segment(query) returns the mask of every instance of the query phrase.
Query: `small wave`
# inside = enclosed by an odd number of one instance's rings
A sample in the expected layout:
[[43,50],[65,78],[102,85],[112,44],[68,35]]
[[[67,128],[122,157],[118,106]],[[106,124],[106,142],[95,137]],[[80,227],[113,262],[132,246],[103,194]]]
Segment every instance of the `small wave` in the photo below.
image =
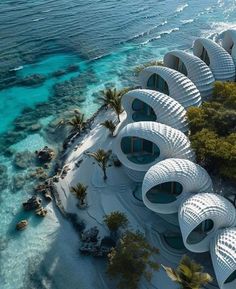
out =
[[51,9],[46,9],[48,10],[43,10],[42,13],[47,13],[53,10]]
[[172,34],[170,33],[179,31],[179,28],[175,28],[165,31],[161,32],[160,34],[156,36],[141,43],[141,45],[145,45],[156,40],[161,38],[162,36]]
[[11,71],[16,71],[21,70],[25,67],[23,66],[18,66],[18,67],[8,70]]
[[125,41],[122,41],[118,44],[124,44],[126,42],[130,42],[134,40],[136,40],[142,37],[146,36],[150,34],[154,31],[159,27],[161,27],[168,23],[166,19],[165,21],[164,21],[161,23],[155,26],[148,30],[137,34]]
[[181,23],[183,23],[183,25],[194,22],[194,19],[187,19],[185,20],[181,20]]
[[[222,34],[227,30],[233,28],[231,29],[235,29],[236,27],[236,22],[227,22],[229,23],[223,22],[214,22],[210,25],[210,29],[203,31],[202,32],[203,37],[209,38],[217,42],[219,40],[222,38]],[[214,31],[214,33],[211,32]]]
[[177,7],[176,12],[179,13],[183,11],[183,10],[189,6],[186,2],[185,4],[182,5]]
[[145,41],[140,44],[141,45],[145,45],[156,40],[161,38],[161,36],[159,35],[157,36],[152,38]]
[[45,19],[44,17],[40,18],[37,18],[32,20],[33,22],[37,22]]
[[171,34],[173,32],[179,31],[179,28],[177,28],[179,27],[175,28],[165,31],[161,32],[160,36],[161,35],[162,37],[162,35]]

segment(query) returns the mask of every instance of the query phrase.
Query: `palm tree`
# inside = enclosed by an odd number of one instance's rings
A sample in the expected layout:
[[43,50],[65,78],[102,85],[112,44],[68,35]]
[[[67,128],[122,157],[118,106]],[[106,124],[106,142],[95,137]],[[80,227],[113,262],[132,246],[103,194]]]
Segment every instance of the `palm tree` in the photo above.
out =
[[79,133],[79,135],[84,128],[85,126],[84,114],[76,114],[73,118],[67,121],[66,124],[69,126],[71,126],[71,133]]
[[83,206],[85,203],[85,199],[87,195],[87,186],[86,186],[81,183],[79,183],[75,186],[70,188],[70,192],[74,194],[76,198],[80,201],[80,205]]
[[117,116],[119,123],[120,121],[120,115],[123,111],[123,108],[121,102],[122,97],[120,96],[116,98],[111,101],[110,105],[115,112]]
[[109,88],[103,91],[102,92],[103,96],[102,96],[98,99],[102,100],[106,108],[108,108],[111,104],[112,100],[116,99],[118,97],[119,93],[118,93],[116,88],[110,89],[112,88]]
[[92,157],[96,160],[98,164],[101,168],[103,172],[104,177],[103,177],[105,181],[107,178],[107,176],[106,171],[108,166],[108,162],[110,157],[111,152],[109,151],[105,151],[102,149],[100,149],[95,152],[91,153],[88,153],[86,154]]
[[117,231],[121,228],[125,228],[128,224],[128,220],[126,216],[123,212],[115,211],[107,215],[105,215],[103,219],[105,224],[106,224],[109,230],[110,230],[111,236],[114,236],[116,239],[117,233]]
[[100,124],[109,130],[111,134],[112,137],[114,132],[116,128],[116,127],[115,123],[111,120],[107,120],[102,123]]
[[204,285],[209,283],[212,282],[213,278],[207,273],[203,272],[203,266],[190,259],[187,255],[184,255],[179,264],[176,270],[169,267],[162,266],[171,280],[179,284],[181,289],[199,289]]

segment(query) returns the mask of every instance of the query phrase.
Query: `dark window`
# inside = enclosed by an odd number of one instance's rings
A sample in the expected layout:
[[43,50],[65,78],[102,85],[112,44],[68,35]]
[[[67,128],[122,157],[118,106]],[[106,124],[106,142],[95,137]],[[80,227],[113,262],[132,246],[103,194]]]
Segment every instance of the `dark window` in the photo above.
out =
[[226,279],[225,284],[228,283],[233,282],[236,278],[236,271],[235,271]]
[[200,57],[209,67],[210,64],[210,60],[206,49],[203,47],[201,56]]
[[166,94],[169,95],[169,91],[168,86],[166,82],[162,77],[157,74],[153,74],[148,80],[147,84],[147,88],[161,92]]
[[146,195],[149,201],[153,203],[168,203],[173,202],[175,201],[177,196],[181,194],[183,188],[181,184],[177,182],[167,182],[160,184],[152,188]]

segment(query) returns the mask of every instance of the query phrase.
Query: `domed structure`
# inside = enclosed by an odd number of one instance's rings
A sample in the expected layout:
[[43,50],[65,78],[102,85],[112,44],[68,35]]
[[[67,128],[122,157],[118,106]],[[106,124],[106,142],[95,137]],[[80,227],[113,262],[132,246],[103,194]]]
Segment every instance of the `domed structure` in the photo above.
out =
[[213,89],[213,85],[215,80],[213,75],[209,67],[200,59],[196,56],[188,53],[184,51],[175,50],[168,53],[164,56],[164,65],[168,67],[176,70],[188,77],[197,87],[203,99],[211,96]]
[[232,56],[235,66],[236,64],[236,29],[230,29],[224,32],[224,37],[222,43],[223,48]]
[[140,181],[142,181],[144,175],[150,167],[164,159],[173,157],[194,160],[194,154],[190,146],[189,139],[180,131],[163,124],[152,122],[137,122],[126,125],[119,133],[115,140],[113,150],[123,165],[128,168],[134,171],[142,172]]
[[212,261],[216,277],[220,288],[223,289],[236,289],[236,227],[233,228],[229,228],[219,231],[212,241],[210,245],[210,249]]
[[142,190],[143,203],[152,211],[163,214],[170,214],[178,212],[179,205],[188,197],[192,194],[212,191],[212,181],[205,169],[189,160],[186,159],[170,158],[162,161],[151,167],[146,174],[143,181]]
[[193,47],[193,53],[198,57],[204,61],[210,68],[215,78],[215,80],[224,81],[234,81],[235,79],[235,66],[232,58],[230,54],[223,48],[212,40],[203,38],[198,38],[200,39],[195,40]]
[[204,193],[202,194],[197,194],[184,201],[181,205],[179,209],[179,221],[180,227],[182,234],[184,243],[187,249],[193,252],[204,252],[209,251],[210,241],[214,235],[217,230],[221,228],[233,226],[236,220],[236,211],[234,207],[227,199],[222,196],[216,194],[210,193]]
[[128,123],[138,121],[155,121],[160,123],[165,124],[184,132],[188,130],[186,111],[182,105],[181,105],[171,97],[159,92],[151,90],[143,89],[135,89],[123,95],[122,100],[122,104],[127,114],[127,118],[126,120]]
[[192,106],[201,106],[201,96],[199,91],[195,85],[191,80],[181,73],[173,69],[167,67],[159,66],[151,66],[142,70],[139,76],[140,77],[140,81],[142,88],[146,88],[161,92],[168,95],[173,98],[177,101],[185,108]]

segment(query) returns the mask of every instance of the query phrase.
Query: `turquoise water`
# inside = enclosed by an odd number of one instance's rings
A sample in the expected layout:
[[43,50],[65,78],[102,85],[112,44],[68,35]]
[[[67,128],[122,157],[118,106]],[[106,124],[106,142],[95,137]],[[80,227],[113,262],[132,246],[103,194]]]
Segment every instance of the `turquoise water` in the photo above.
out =
[[[48,125],[68,111],[78,108],[88,117],[96,111],[99,106],[97,99],[100,91],[109,86],[121,87],[138,85],[134,70],[136,66],[147,61],[161,59],[166,52],[172,49],[190,49],[193,41],[196,37],[203,36],[217,39],[223,30],[236,25],[236,3],[230,0],[226,1],[217,0],[183,1],[170,0],[162,1],[153,0],[141,1],[115,1],[85,0],[73,1],[56,0],[20,1],[6,0],[0,2],[0,74],[1,81],[8,77],[10,70],[17,69],[14,76],[21,78],[35,74],[42,74],[48,79],[42,84],[34,87],[10,86],[0,91],[0,144],[1,152],[10,147],[17,152],[28,150],[33,152],[46,144],[56,148],[57,144],[48,132]],[[23,215],[20,204],[32,194],[32,184],[27,180],[22,188],[15,192],[12,178],[18,173],[25,177],[35,167],[29,167],[24,170],[17,170],[13,165],[14,156],[5,156],[1,153],[0,163],[6,166],[8,179],[4,174],[4,184],[0,189],[0,289],[46,288],[51,289],[85,289],[86,285],[74,283],[70,280],[82,280],[78,272],[83,270],[77,267],[76,276],[70,267],[73,263],[76,245],[71,243],[65,232],[69,231],[69,226],[52,207],[48,216],[42,221],[31,215]],[[75,93],[67,97],[55,95],[55,84],[60,84],[76,78]],[[26,231],[17,234],[14,230],[16,222],[24,216],[31,222]],[[65,74],[59,77],[53,77],[52,73],[61,70],[65,70],[71,65],[78,65],[78,71]],[[62,255],[62,241],[68,245],[67,255]],[[40,124],[41,128],[35,132],[29,129],[32,124]],[[17,128],[16,124],[22,126]]]

